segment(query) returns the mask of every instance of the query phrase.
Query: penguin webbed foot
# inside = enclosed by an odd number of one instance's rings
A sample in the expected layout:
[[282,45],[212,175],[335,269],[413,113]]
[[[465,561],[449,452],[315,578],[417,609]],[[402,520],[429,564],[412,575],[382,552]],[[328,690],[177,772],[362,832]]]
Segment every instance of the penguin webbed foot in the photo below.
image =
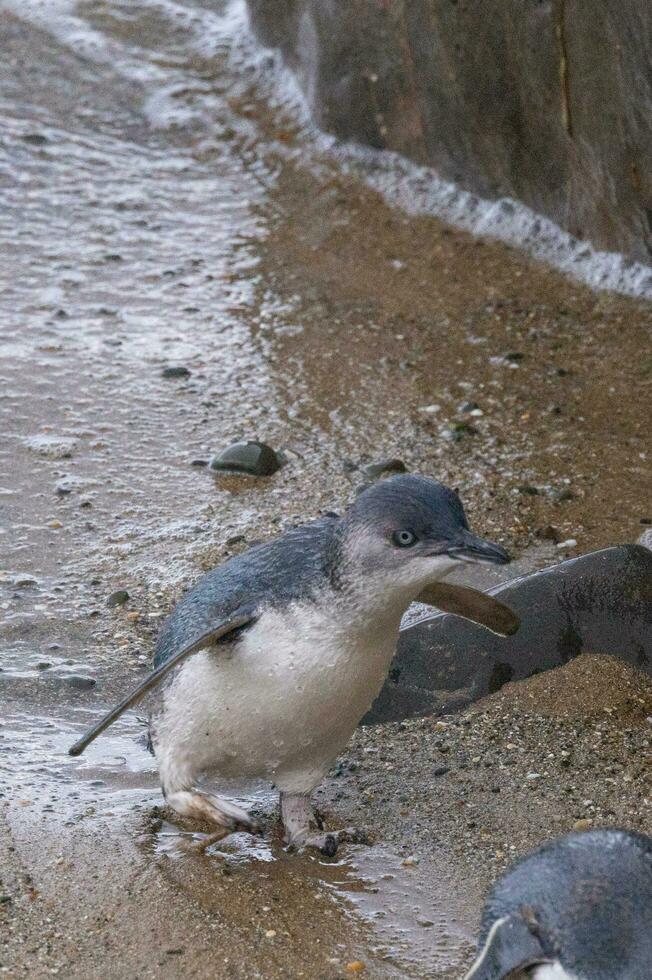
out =
[[254,834],[260,833],[260,826],[252,816],[244,810],[219,796],[195,789],[184,789],[165,793],[167,804],[181,816],[203,820],[215,825],[215,830],[208,835],[203,847],[207,847],[232,833],[244,831]]
[[317,850],[325,856],[334,857],[340,844],[344,842],[368,844],[369,838],[365,831],[350,827],[334,831],[324,831],[321,813],[313,812],[308,794],[294,794],[282,792],[280,800],[281,804],[281,815],[285,831],[285,839],[288,852],[301,852],[308,848]]

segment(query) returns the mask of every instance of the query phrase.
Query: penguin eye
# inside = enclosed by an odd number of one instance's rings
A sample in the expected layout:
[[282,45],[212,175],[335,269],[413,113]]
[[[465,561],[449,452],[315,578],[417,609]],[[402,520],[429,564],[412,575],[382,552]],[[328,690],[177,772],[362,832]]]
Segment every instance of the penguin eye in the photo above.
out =
[[407,529],[403,529],[394,532],[392,536],[392,540],[395,545],[402,548],[410,547],[416,543],[417,539],[416,535],[411,531]]

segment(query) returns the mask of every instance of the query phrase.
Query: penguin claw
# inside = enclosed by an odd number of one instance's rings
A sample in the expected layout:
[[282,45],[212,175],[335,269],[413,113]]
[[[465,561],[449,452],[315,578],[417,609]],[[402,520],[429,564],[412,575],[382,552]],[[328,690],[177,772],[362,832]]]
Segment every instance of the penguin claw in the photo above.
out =
[[333,857],[336,855],[339,845],[339,840],[335,835],[327,834],[324,837],[324,842],[319,849],[322,854],[327,857]]
[[306,832],[296,834],[288,844],[286,849],[290,853],[301,853],[308,849],[313,849],[328,857],[333,857],[337,852],[340,841],[338,833],[322,833],[318,834]]
[[291,853],[300,853],[308,848],[317,850],[326,857],[335,857],[340,845],[345,842],[360,844],[370,844],[369,837],[365,831],[352,827],[341,830],[316,834],[309,832],[295,834],[287,847],[287,851]]

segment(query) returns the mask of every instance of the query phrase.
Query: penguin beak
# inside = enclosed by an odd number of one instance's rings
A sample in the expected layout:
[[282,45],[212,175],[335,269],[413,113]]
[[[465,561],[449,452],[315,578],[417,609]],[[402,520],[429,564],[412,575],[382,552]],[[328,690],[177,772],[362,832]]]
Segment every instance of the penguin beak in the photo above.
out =
[[511,559],[509,554],[499,545],[491,541],[479,537],[465,529],[461,535],[461,539],[448,546],[447,552],[450,557],[463,561],[475,563],[508,564]]

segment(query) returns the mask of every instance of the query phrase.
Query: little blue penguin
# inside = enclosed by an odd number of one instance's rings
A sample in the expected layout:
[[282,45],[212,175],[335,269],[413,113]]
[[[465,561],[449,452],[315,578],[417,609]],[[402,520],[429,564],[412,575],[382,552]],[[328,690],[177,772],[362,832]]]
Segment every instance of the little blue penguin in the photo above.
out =
[[622,830],[606,829],[572,834],[548,842],[515,864],[495,885],[487,900],[483,915],[479,957],[464,980],[614,980],[649,980],[652,976],[652,837]]
[[309,796],[324,777],[380,691],[394,653],[403,614],[415,598],[477,622],[504,636],[519,628],[516,614],[493,598],[475,590],[439,581],[462,562],[505,563],[510,559],[503,548],[470,532],[459,495],[432,479],[410,473],[386,479],[363,490],[342,516],[330,515],[292,529],[270,542],[253,547],[206,574],[180,601],[163,626],[156,649],[153,673],[69,750],[75,756],[124,711],[166,677],[150,715],[150,734],[166,802],[181,815],[205,818],[215,824],[214,840],[238,829],[253,829],[250,815],[226,799],[197,785],[201,777],[267,778],[279,790],[286,843],[293,849],[315,847],[331,855],[345,835],[317,833]]

